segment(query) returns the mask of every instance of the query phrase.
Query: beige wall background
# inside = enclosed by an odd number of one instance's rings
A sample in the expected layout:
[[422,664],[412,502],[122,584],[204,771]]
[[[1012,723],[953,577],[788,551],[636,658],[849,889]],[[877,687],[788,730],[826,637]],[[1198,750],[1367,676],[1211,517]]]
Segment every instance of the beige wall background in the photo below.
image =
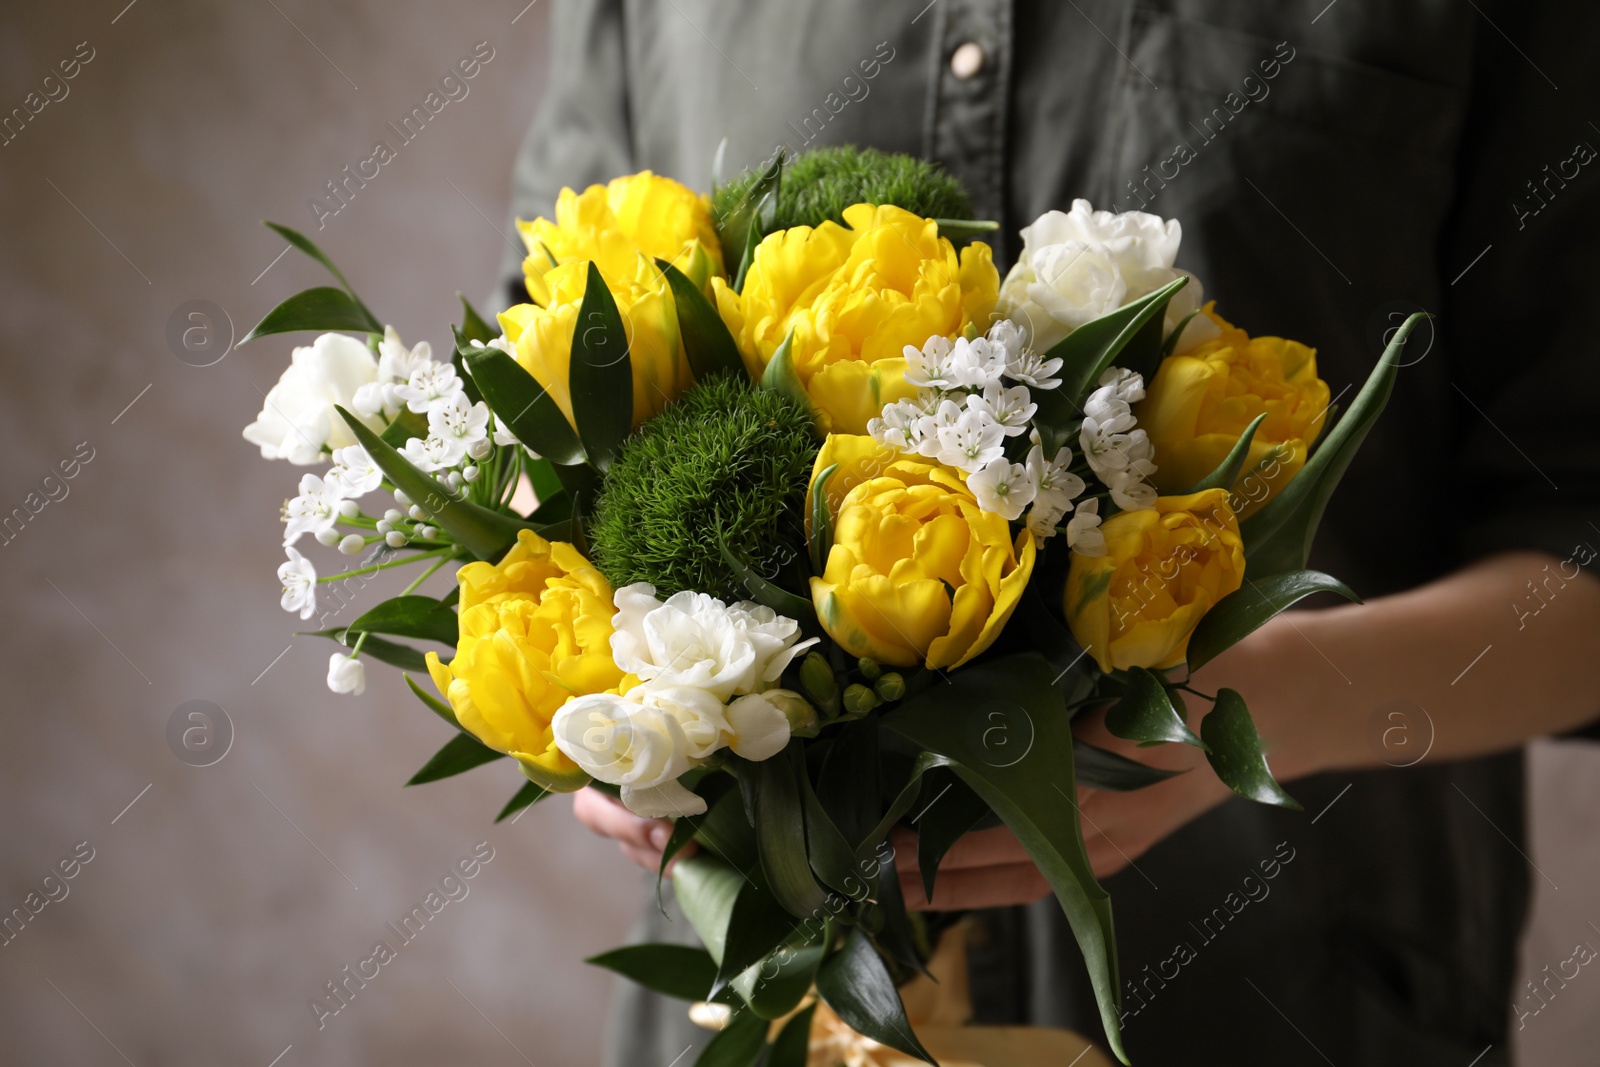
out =
[[[594,1064],[609,981],[579,959],[619,943],[638,903],[637,878],[607,847],[576,828],[560,801],[495,827],[490,820],[521,779],[503,763],[416,790],[400,786],[448,735],[404,690],[396,672],[373,670],[363,697],[334,697],[322,682],[331,645],[287,636],[297,621],[277,610],[278,501],[292,494],[298,471],[259,460],[238,435],[286,364],[291,341],[267,338],[202,369],[178,360],[165,341],[169,315],[188,300],[210,300],[226,310],[238,337],[284,295],[321,280],[320,272],[258,223],[268,217],[313,232],[375,309],[409,339],[446,343],[457,288],[481,300],[495,285],[512,156],[543,89],[549,0],[466,0],[462,2],[99,0],[89,3],[8,6],[0,16],[0,113],[10,112],[84,41],[94,57],[0,154],[0,514],[24,503],[64,458],[93,455],[0,553],[6,662],[0,782],[0,913],[47,889],[56,896],[0,953],[0,1062],[95,1064]],[[1594,747],[1542,745],[1533,754],[1537,916],[1523,953],[1529,978],[1569,957],[1578,940],[1600,946],[1600,776]],[[481,74],[319,231],[307,205],[482,40],[495,50]],[[481,841],[494,856],[409,946],[319,1030],[308,1004]],[[1586,968],[1522,1031],[1524,1064],[1585,1064],[1600,1041],[1600,977]],[[232,748],[211,767],[176,759],[165,734],[175,708],[196,699],[220,705],[233,726]],[[67,882],[42,882],[73,851],[93,857]],[[374,602],[400,584],[378,582],[366,594]]]

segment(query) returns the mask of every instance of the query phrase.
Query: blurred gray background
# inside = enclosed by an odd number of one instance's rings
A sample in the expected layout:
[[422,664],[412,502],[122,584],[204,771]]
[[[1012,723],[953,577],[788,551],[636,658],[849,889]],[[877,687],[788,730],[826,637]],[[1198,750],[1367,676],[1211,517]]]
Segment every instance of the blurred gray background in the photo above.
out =
[[[292,341],[269,337],[204,368],[180,362],[166,342],[168,317],[188,300],[209,300],[224,309],[239,337],[275,302],[323,275],[258,222],[267,217],[313,233],[376,311],[411,340],[445,344],[458,289],[486,302],[505,251],[510,164],[545,83],[548,0],[350,1],[260,0],[224,5],[185,0],[95,0],[92,4],[8,5],[0,18],[0,115],[20,106],[73,53],[94,56],[0,151],[0,457],[0,513],[55,495],[0,550],[6,609],[0,801],[0,914],[55,896],[0,951],[0,1062],[80,1064],[594,1064],[610,982],[580,958],[620,943],[639,900],[637,875],[607,846],[577,828],[562,800],[495,827],[490,820],[522,780],[505,763],[409,791],[400,786],[448,735],[388,670],[373,669],[363,697],[337,698],[323,685],[331,643],[288,637],[299,621],[278,610],[279,502],[292,494],[300,470],[263,461],[238,435],[286,364]],[[1535,921],[1522,949],[1525,978],[1559,968],[1578,942],[1600,943],[1600,752],[1569,742],[1533,749]],[[307,202],[353,165],[479,41],[495,50],[463,100],[453,101],[319,232]],[[371,953],[373,944],[481,841],[494,850],[469,887],[320,1029],[307,1002]],[[1587,966],[1518,1035],[1522,1064],[1588,1064],[1600,1042],[1600,978]],[[225,757],[205,768],[180,762],[166,740],[174,709],[196,699],[220,706],[234,733]],[[71,481],[43,483],[60,462],[93,451]],[[78,851],[71,881],[44,879]],[[370,585],[372,603],[405,581]]]

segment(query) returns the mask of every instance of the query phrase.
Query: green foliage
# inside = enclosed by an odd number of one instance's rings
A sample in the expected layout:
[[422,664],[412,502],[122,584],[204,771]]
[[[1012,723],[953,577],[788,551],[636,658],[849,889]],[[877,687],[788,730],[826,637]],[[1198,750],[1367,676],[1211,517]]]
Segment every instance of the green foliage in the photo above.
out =
[[[856,203],[893,204],[926,218],[973,219],[971,199],[958,180],[944,172],[938,165],[906,155],[889,154],[868,148],[839,145],[803,153],[784,166],[775,209],[761,227],[761,235],[799,225],[815,226],[828,219],[843,225],[843,209]],[[750,169],[715,191],[712,216],[718,219],[728,218],[748,190],[758,181],[762,172]]]
[[817,449],[809,412],[781,393],[754,389],[742,376],[724,374],[697,384],[626,442],[613,463],[597,499],[589,535],[592,558],[615,588],[640,581],[653,584],[661,597],[687,589],[736,600],[752,597],[720,547],[725,544],[747,569],[771,581],[805,558],[806,548],[801,518],[808,478]]

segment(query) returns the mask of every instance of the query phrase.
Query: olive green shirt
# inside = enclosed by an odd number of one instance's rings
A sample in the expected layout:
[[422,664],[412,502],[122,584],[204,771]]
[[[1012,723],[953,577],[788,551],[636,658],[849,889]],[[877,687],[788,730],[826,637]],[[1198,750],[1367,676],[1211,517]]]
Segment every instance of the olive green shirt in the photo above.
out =
[[[1595,307],[1600,130],[1588,120],[1600,83],[1593,54],[1600,18],[1594,5],[1448,0],[1307,0],[946,0],[866,3],[843,0],[557,0],[550,86],[517,166],[514,209],[521,218],[549,212],[557,191],[648,168],[706,190],[724,137],[728,173],[762,162],[776,149],[851,142],[936,159],[966,183],[980,215],[1003,223],[993,242],[1002,271],[1017,253],[1019,227],[1082,196],[1099,208],[1147,210],[1183,223],[1181,266],[1198,274],[1228,320],[1311,344],[1336,400],[1347,404],[1405,311],[1423,307],[1440,317],[1413,340],[1391,402],[1328,509],[1313,562],[1371,597],[1419,585],[1487,552],[1534,548],[1591,568],[1600,534],[1600,391],[1594,326],[1579,309]],[[1296,781],[1303,814],[1234,801],[1189,824],[1111,880],[1124,978],[1124,1037],[1136,1063],[1503,1065],[1513,1016],[1515,946],[1528,898],[1521,753]],[[976,1008],[983,1020],[1099,1028],[1080,958],[1056,903],[986,913],[972,962]],[[609,1063],[687,1066],[706,1037],[686,1024],[684,1005],[625,988],[619,994]],[[1378,707],[1374,743],[1389,764],[1407,763],[1427,747],[1427,717],[1410,708],[1401,738]],[[689,940],[686,924],[650,916],[640,936]],[[1307,685],[1347,685],[1335,664]]]

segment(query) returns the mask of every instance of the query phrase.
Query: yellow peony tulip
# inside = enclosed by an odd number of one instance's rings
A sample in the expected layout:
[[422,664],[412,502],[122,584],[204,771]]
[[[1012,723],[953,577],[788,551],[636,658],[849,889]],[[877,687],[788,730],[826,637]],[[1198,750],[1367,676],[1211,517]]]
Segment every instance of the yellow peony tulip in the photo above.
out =
[[[675,310],[666,280],[653,263],[635,254],[631,272],[621,276],[601,272],[616,302],[625,329],[633,380],[633,427],[658,413],[693,383],[692,372],[681,349]],[[547,288],[545,303],[515,305],[498,316],[516,361],[547,390],[569,422],[576,426],[571,405],[569,370],[574,332],[586,288],[588,262],[574,261],[549,270],[542,279]]]
[[839,464],[827,487],[830,500],[836,499],[833,541],[822,576],[811,578],[811,593],[823,629],[850,654],[901,667],[923,662],[931,669],[961,666],[991,646],[1019,601],[1033,568],[1036,546],[1025,529],[1013,539],[1006,519],[981,509],[959,473],[915,455],[890,452],[865,436],[829,435],[816,461],[816,470]]
[[757,247],[741,293],[734,293],[720,278],[712,282],[718,309],[736,339],[751,375],[759,377],[786,336],[793,332],[792,354],[797,372],[819,414],[824,430],[859,435],[887,403],[916,396],[916,389],[904,382],[904,346],[920,347],[934,334],[953,338],[969,328],[986,329],[999,289],[989,246],[974,242],[957,254],[951,242],[938,236],[936,223],[896,207],[859,204],[845,210],[846,227],[828,221],[815,228],[801,226],[771,234]]
[[529,291],[535,303],[546,304],[545,276],[554,266],[579,261],[595,261],[608,280],[631,276],[637,254],[669,261],[704,285],[710,273],[722,274],[721,250],[707,199],[675,181],[646,171],[589,187],[581,193],[563,187],[557,199],[554,222],[541,217],[516,224],[529,254],[523,263]]
[[1153,508],[1119,512],[1101,525],[1107,548],[1104,556],[1089,557],[1073,552],[1064,592],[1063,609],[1072,634],[1104,670],[1172,667],[1184,662],[1189,637],[1206,611],[1242,585],[1245,564],[1242,538],[1225,489],[1211,489],[1193,495],[1158,497]]
[[1163,361],[1134,413],[1154,446],[1157,469],[1153,480],[1161,493],[1181,492],[1212,472],[1227,456],[1242,433],[1259,414],[1268,414],[1255,436],[1235,486],[1232,504],[1241,519],[1248,517],[1284,486],[1304,466],[1310,446],[1321,431],[1329,404],[1329,386],[1317,376],[1315,350],[1294,341],[1273,337],[1252,337],[1214,314],[1208,304],[1206,311],[1222,331],[1220,336]]
[[426,654],[430,675],[455,712],[461,725],[486,745],[517,758],[529,778],[546,787],[568,792],[585,784],[589,777],[556,747],[549,723],[558,709],[572,697],[615,690],[625,681],[610,652],[614,595],[604,576],[570,544],[548,541],[529,530],[521,530],[516,544],[499,563],[472,562],[457,572],[460,589],[459,635],[455,659],[445,665],[433,651]]

